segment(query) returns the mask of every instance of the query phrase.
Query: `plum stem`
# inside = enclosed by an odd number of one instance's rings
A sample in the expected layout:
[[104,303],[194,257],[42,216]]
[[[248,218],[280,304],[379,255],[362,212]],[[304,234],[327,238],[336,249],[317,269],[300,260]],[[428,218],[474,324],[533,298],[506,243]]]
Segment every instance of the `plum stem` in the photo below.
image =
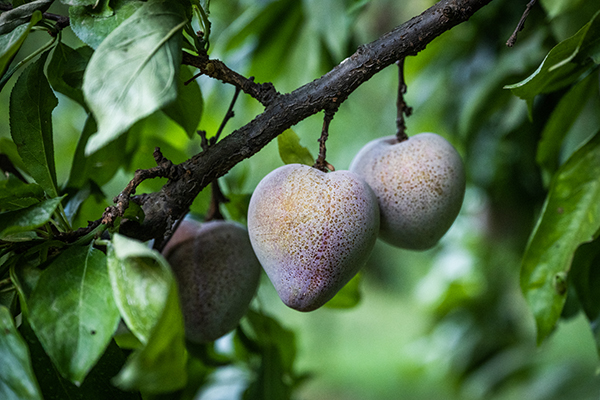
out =
[[404,94],[406,94],[407,88],[404,77],[404,64],[405,58],[396,61],[398,68],[398,93],[396,105],[397,109],[396,125],[397,129],[396,133],[396,137],[399,143],[408,139],[406,132],[405,116],[408,117],[412,114],[412,108],[408,106],[404,98]]
[[333,166],[326,161],[326,142],[328,138],[329,134],[329,127],[332,120],[337,110],[337,106],[335,107],[325,109],[323,124],[321,135],[318,141],[320,143],[319,150],[319,154],[315,163],[313,167],[318,169],[324,172],[333,171],[335,170]]

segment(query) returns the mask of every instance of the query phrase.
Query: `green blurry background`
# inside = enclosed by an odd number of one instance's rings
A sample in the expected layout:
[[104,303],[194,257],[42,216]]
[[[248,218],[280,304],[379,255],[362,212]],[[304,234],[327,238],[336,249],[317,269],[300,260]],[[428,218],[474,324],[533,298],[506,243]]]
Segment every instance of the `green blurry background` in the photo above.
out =
[[[525,8],[525,1],[494,0],[470,20],[437,38],[423,52],[406,60],[407,102],[414,110],[407,122],[409,136],[424,131],[436,132],[451,141],[463,156],[468,172],[468,187],[462,211],[451,230],[434,249],[423,252],[403,251],[379,242],[361,276],[359,305],[348,309],[323,308],[305,315],[283,306],[267,278],[263,280],[254,305],[295,332],[297,345],[296,371],[310,375],[294,394],[298,399],[600,399],[600,382],[597,376],[598,354],[586,319],[567,305],[564,318],[548,342],[536,347],[534,322],[519,288],[520,259],[546,194],[544,178],[535,163],[535,150],[542,128],[558,98],[551,94],[537,99],[530,119],[525,103],[501,87],[521,80],[534,71],[552,46],[575,33],[600,7],[597,1],[545,1],[534,8],[514,49],[504,46]],[[212,27],[210,56],[222,60],[233,69],[260,82],[271,81],[280,92],[288,92],[318,77],[353,53],[359,44],[369,42],[432,5],[434,1],[258,0],[214,1],[210,5]],[[359,149],[371,139],[395,133],[397,68],[389,67],[355,91],[342,106],[332,122],[327,148],[328,161],[338,169],[346,169]],[[153,167],[152,151],[156,145],[174,162],[181,162],[200,150],[200,138],[189,139],[183,130],[160,112],[135,125],[127,139],[122,166],[102,188],[102,193],[86,201],[79,223],[97,219],[105,206],[132,178],[134,169]],[[226,207],[229,217],[244,220],[244,207],[253,188],[270,171],[282,165],[275,140],[257,155],[239,164],[222,179],[222,186],[233,202]],[[81,107],[58,93],[60,103],[53,113],[58,182],[65,182],[85,116]],[[235,89],[205,77],[199,77],[204,104],[199,129],[215,134]],[[220,369],[199,396],[203,399],[237,399],[249,377],[245,368],[232,366]],[[598,100],[589,103],[568,133],[563,160],[600,125]],[[315,115],[292,128],[316,157],[323,115]],[[248,122],[263,109],[255,100],[241,95],[226,133]],[[0,138],[9,138],[8,107],[9,89],[0,93]],[[48,38],[42,33],[32,34],[19,54],[27,54]],[[194,203],[193,212],[201,217],[207,209],[209,195],[206,189]],[[137,192],[157,191],[165,181],[146,181]],[[232,351],[231,335],[217,342],[223,353]],[[66,42],[74,47],[82,45],[68,29]],[[65,11],[55,4],[54,12]]]

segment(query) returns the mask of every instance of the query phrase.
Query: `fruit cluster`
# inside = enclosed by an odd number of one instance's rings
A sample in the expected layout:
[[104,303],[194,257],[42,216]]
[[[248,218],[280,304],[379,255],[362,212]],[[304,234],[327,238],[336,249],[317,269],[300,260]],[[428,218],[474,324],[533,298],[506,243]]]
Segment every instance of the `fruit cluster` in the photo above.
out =
[[299,311],[310,311],[321,307],[352,279],[368,259],[378,237],[392,245],[406,249],[423,250],[433,247],[450,227],[459,213],[465,192],[465,171],[460,156],[450,143],[440,136],[432,133],[421,133],[401,142],[393,136],[371,141],[357,154],[348,171],[325,172],[302,164],[288,164],[269,173],[257,186],[250,201],[248,213],[248,230],[233,222],[215,221],[202,224],[184,220],[163,252],[172,266],[180,288],[180,295],[188,339],[199,343],[214,340],[234,328],[246,311],[258,285],[261,264],[284,304]]

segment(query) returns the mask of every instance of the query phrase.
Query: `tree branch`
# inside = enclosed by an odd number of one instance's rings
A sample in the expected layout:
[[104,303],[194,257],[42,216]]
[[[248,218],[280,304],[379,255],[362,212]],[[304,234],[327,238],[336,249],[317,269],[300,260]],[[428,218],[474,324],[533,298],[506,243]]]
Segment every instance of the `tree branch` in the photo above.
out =
[[[256,153],[285,130],[306,118],[346,99],[350,94],[374,75],[393,63],[410,55],[415,55],[434,39],[453,27],[468,20],[474,13],[493,0],[441,0],[429,9],[374,41],[359,47],[355,53],[319,79],[309,83],[288,94],[273,96],[269,101],[261,102],[266,105],[265,111],[247,124],[223,139],[215,145],[179,165],[180,177],[168,181],[160,192],[152,193],[144,197],[143,206],[145,217],[143,225],[133,222],[124,222],[121,226],[121,233],[143,240],[159,237],[170,228],[169,223],[187,209],[199,192],[211,182],[228,172],[233,166]],[[206,58],[198,67],[209,72],[209,63],[213,64],[212,76],[235,85],[247,93],[261,91],[244,77],[236,84],[230,75],[219,75],[219,66]],[[191,63],[189,56],[184,54],[184,63]]]

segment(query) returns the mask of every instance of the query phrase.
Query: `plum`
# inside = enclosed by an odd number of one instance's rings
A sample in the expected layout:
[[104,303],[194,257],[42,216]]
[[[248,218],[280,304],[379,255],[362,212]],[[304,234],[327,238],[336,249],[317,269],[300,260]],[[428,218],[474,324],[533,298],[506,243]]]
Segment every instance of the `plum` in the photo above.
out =
[[261,272],[261,267],[252,249],[246,228],[242,225],[234,222],[219,220],[207,222],[201,224],[185,218],[163,250],[163,254],[171,266],[178,285],[181,306],[184,317],[186,338],[195,343],[205,343],[215,340],[235,328],[242,317],[246,312],[258,286]]
[[302,164],[289,164],[276,169],[263,178],[256,188],[250,201],[248,213],[248,230],[253,248],[263,268],[273,284],[281,300],[288,306],[299,311],[311,311],[320,307],[333,297],[359,270],[366,262],[376,241],[379,228],[379,211],[375,195],[361,177],[349,171],[324,172]]
[[461,208],[465,191],[465,171],[460,155],[446,139],[434,133],[420,133],[400,142],[393,136],[383,137],[367,143],[359,152],[351,163],[350,170],[363,177],[373,190],[378,198],[381,216],[380,238],[386,242],[397,247],[415,250],[424,250],[433,247],[452,225]]

